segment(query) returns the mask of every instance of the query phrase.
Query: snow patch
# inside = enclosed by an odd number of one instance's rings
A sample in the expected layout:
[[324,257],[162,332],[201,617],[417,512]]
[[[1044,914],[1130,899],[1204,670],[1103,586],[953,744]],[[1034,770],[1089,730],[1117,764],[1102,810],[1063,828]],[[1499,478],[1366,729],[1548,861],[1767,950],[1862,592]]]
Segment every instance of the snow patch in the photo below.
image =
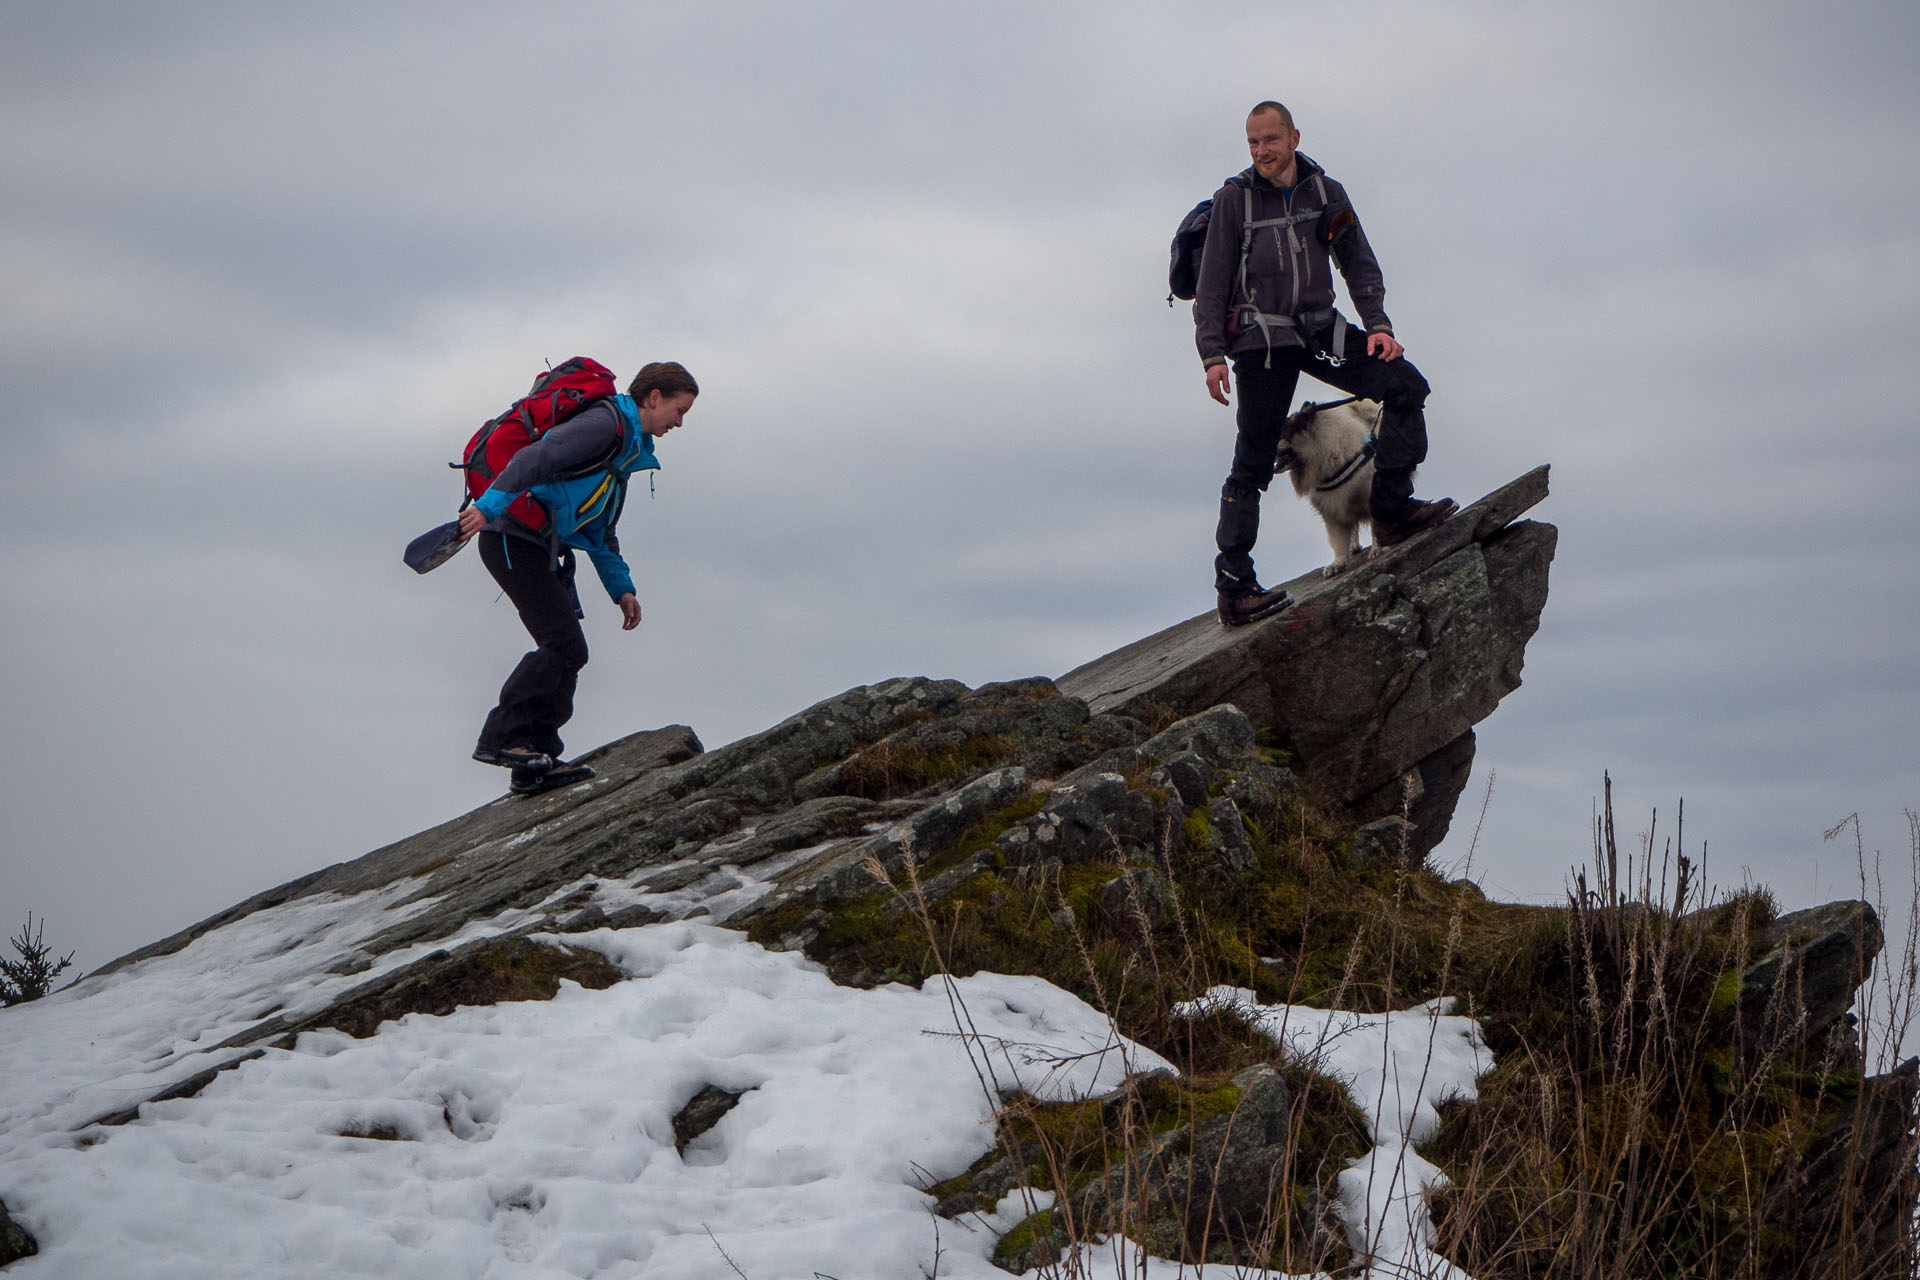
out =
[[[863,991],[838,987],[802,956],[765,951],[735,932],[692,921],[570,935],[639,977],[596,992],[566,982],[555,999],[406,1017],[363,1040],[321,1031],[218,1075],[196,1099],[147,1105],[138,1120],[80,1147],[60,1123],[91,1114],[68,1098],[50,1064],[86,1044],[102,1017],[139,1006],[146,1036],[191,1025],[234,993],[236,947],[217,930],[199,953],[144,967],[122,982],[78,989],[29,1024],[8,1010],[0,1066],[0,1114],[43,1117],[0,1136],[0,1195],[43,1246],[9,1276],[294,1277],[728,1277],[731,1259],[750,1277],[919,1275],[931,1270],[938,1237],[940,1276],[999,1280],[988,1260],[996,1232],[937,1220],[923,1187],[964,1170],[993,1141],[993,1087],[1021,1087],[1044,1099],[1103,1094],[1130,1072],[1167,1067],[1157,1055],[1115,1037],[1106,1016],[1036,978],[992,974]],[[675,1154],[672,1116],[707,1083],[748,1091],[703,1139],[697,1164]],[[140,1036],[101,1051],[98,1074],[116,1080]],[[314,921],[295,912],[255,921],[310,940]],[[375,911],[363,926],[335,929],[340,945],[355,945],[392,918]],[[953,1002],[965,1002],[968,1034],[958,1032]]]

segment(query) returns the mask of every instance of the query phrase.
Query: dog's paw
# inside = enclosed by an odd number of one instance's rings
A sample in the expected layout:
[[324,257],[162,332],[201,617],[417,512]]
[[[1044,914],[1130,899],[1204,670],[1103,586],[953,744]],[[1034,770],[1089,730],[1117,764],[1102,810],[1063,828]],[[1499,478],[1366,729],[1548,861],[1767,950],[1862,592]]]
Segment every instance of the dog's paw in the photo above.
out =
[[1348,567],[1346,562],[1336,562],[1330,564],[1323,569],[1323,577],[1330,578],[1337,576]]

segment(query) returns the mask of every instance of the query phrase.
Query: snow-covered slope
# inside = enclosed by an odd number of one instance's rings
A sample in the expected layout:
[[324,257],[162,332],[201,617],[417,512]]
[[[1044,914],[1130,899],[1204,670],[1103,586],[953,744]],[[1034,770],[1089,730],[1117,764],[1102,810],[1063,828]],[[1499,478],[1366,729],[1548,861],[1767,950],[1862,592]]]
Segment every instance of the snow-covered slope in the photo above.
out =
[[[712,1277],[1001,1276],[987,1260],[998,1234],[1045,1202],[1011,1195],[997,1216],[939,1220],[923,1188],[964,1169],[993,1142],[993,1098],[1016,1086],[1046,1099],[1104,1094],[1131,1071],[1171,1068],[1159,1056],[1115,1036],[1105,1016],[1040,979],[992,974],[861,991],[837,986],[801,955],[766,951],[736,932],[691,920],[572,935],[565,942],[601,952],[630,978],[598,992],[565,983],[557,998],[406,1017],[364,1039],[313,1031],[218,1074],[194,1097],[145,1105],[134,1122],[106,1127],[88,1122],[241,1052],[205,1048],[269,1011],[319,1005],[350,979],[327,972],[354,956],[367,931],[387,925],[405,884],[359,895],[303,899],[212,930],[187,947],[8,1011],[0,1022],[0,1196],[40,1241],[41,1253],[8,1269],[19,1277]],[[1429,1099],[1469,1093],[1485,1052],[1429,1055],[1433,1037],[1477,1047],[1470,1023],[1419,1011],[1400,1038],[1428,1067],[1425,1080],[1401,1066],[1392,1113],[1414,1107],[1415,1082]],[[1389,1019],[1336,1021],[1310,1011],[1247,1010],[1264,1025],[1322,1031],[1293,1047],[1342,1073],[1381,1058]],[[707,1084],[743,1095],[737,1107],[680,1153],[672,1117]],[[1396,1182],[1391,1240],[1432,1261],[1404,1206],[1421,1188]],[[1097,1274],[1138,1274],[1139,1259],[1121,1242],[1081,1262]],[[1376,1072],[1355,1096],[1375,1116],[1384,1095]]]
[[[220,1074],[194,1098],[147,1105],[130,1125],[85,1127],[91,1118],[209,1064],[198,1044],[275,1006],[317,1000],[336,979],[311,979],[353,952],[365,922],[386,923],[377,902],[337,899],[266,910],[203,937],[184,950],[6,1012],[0,1078],[0,1196],[39,1239],[42,1253],[9,1269],[22,1277],[185,1276],[671,1276],[900,1275],[939,1274],[1000,1276],[985,1260],[1001,1224],[938,1221],[920,1187],[962,1170],[992,1142],[990,1087],[1020,1087],[1047,1098],[1110,1090],[1127,1071],[1166,1066],[1157,1056],[1115,1038],[1104,1016],[1040,980],[996,975],[866,991],[838,988],[800,955],[765,951],[737,933],[690,921],[568,937],[569,944],[599,949],[634,979],[597,992],[567,984],[555,1000],[462,1009],[446,1017],[409,1016],[365,1040],[319,1031]],[[708,1083],[745,1097],[683,1156],[675,1150],[672,1115]],[[959,1035],[955,1002],[964,1002],[969,1034]]]

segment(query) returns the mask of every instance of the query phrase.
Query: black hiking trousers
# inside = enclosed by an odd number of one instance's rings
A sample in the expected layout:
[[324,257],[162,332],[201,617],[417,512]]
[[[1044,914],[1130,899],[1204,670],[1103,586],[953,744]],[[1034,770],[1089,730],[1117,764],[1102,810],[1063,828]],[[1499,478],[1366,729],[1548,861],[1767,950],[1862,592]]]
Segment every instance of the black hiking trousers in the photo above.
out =
[[523,656],[500,690],[499,700],[486,719],[477,744],[482,749],[528,747],[561,760],[564,748],[558,730],[571,718],[577,677],[589,657],[572,580],[573,558],[567,557],[564,570],[557,567],[544,545],[488,531],[479,534],[479,553],[484,564],[514,606],[537,648]]
[[1389,362],[1365,354],[1366,334],[1349,323],[1343,347],[1349,356],[1338,364],[1322,354],[1332,331],[1320,334],[1314,348],[1288,346],[1240,354],[1233,357],[1233,380],[1238,398],[1236,440],[1231,470],[1223,486],[1217,532],[1216,591],[1229,596],[1253,591],[1257,581],[1251,555],[1258,533],[1260,497],[1271,481],[1282,427],[1289,414],[1299,375],[1303,372],[1345,393],[1382,402],[1384,408],[1378,431],[1370,507],[1376,522],[1398,523],[1412,503],[1414,468],[1427,457],[1427,436],[1423,408],[1430,386],[1405,357]]

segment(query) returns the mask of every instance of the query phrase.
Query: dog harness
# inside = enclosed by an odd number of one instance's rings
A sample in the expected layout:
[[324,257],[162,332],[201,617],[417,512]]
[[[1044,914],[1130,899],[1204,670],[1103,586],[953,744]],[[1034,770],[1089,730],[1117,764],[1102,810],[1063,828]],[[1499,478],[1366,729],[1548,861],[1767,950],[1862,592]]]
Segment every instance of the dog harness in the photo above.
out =
[[1360,451],[1345,463],[1333,476],[1317,485],[1316,491],[1327,492],[1338,489],[1354,478],[1367,462],[1374,457],[1376,450],[1375,440],[1370,436],[1363,445]]

